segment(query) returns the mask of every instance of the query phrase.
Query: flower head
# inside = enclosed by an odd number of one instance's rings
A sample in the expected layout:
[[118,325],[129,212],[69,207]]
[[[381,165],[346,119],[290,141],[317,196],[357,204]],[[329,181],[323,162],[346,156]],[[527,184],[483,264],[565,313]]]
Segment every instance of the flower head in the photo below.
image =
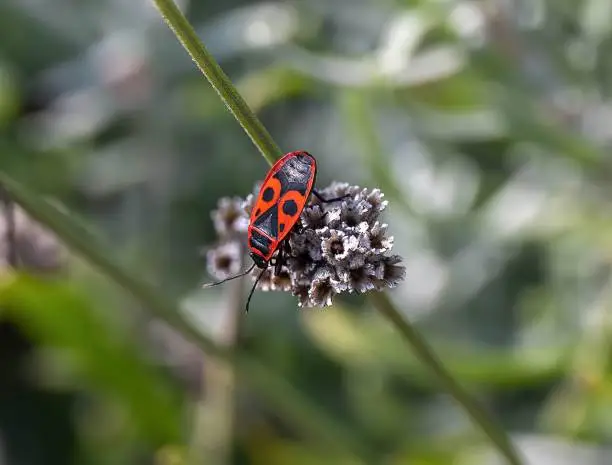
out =
[[383,253],[390,250],[393,246],[393,242],[394,240],[393,236],[387,236],[388,225],[384,223],[382,224],[377,221],[369,228],[368,237],[372,251],[375,253]]
[[308,205],[303,211],[301,218],[301,224],[306,228],[313,229],[317,229],[323,227],[326,223],[326,218],[325,218],[328,213],[319,205]]
[[237,197],[231,198],[224,197],[218,200],[218,208],[211,213],[215,230],[220,237],[224,237],[246,233],[248,226],[248,218],[244,217],[242,206],[242,199]]
[[206,254],[207,262],[207,266],[209,273],[219,279],[225,279],[241,271],[242,263],[242,248],[238,241],[228,241],[222,243],[211,249]]
[[398,255],[393,255],[391,256],[385,256],[381,257],[377,264],[375,276],[376,280],[375,286],[377,290],[381,290],[385,288],[392,288],[397,286],[405,277],[405,267],[400,265],[402,258]]
[[[393,237],[388,235],[388,225],[379,221],[380,216],[388,204],[379,188],[371,190],[343,183],[336,182],[318,192],[325,198],[345,197],[340,200],[328,203],[313,195],[303,211],[297,226],[288,236],[283,264],[275,276],[275,264],[279,256],[278,252],[274,255],[268,268],[263,273],[257,284],[257,289],[289,291],[298,298],[298,305],[302,307],[323,307],[331,305],[335,295],[343,293],[361,293],[395,287],[405,276],[405,267],[401,265],[401,258],[397,255],[387,255],[393,247]],[[233,208],[232,212],[239,211],[242,218],[247,224],[242,230],[246,231],[250,214],[256,198],[256,191],[240,203],[240,208]],[[211,250],[208,257],[210,270],[210,260],[219,259]],[[255,279],[262,272],[256,268],[250,275]],[[217,248],[225,247],[227,257],[228,244],[221,243]],[[245,224],[234,217],[234,224]],[[238,205],[238,200],[232,198],[233,206]],[[226,201],[224,211],[230,210]],[[246,233],[241,237],[246,243]]]
[[339,267],[345,266],[350,269],[355,268],[363,264],[365,259],[365,254],[368,250],[359,246],[361,242],[359,236],[351,233],[351,231],[346,232],[334,229],[330,231],[328,237],[322,236],[321,246],[324,256],[329,264]]
[[323,267],[318,269],[315,273],[308,292],[308,306],[317,306],[321,307],[330,306],[332,303],[332,298],[336,291],[333,278],[335,274],[333,270],[330,268]]

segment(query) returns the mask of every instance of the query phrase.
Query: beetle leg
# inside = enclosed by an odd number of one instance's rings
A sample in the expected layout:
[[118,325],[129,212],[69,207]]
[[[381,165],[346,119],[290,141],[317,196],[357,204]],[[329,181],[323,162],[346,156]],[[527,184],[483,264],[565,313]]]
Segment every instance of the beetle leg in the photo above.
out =
[[350,194],[346,194],[342,196],[329,199],[327,199],[320,194],[316,189],[313,189],[312,192],[322,203],[329,203],[341,200],[350,196]]

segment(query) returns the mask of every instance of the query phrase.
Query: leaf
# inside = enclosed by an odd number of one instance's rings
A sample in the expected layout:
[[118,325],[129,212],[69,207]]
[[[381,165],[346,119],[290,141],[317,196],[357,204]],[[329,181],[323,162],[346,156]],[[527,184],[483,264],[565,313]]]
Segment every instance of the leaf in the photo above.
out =
[[180,440],[180,397],[178,392],[165,377],[139,355],[139,348],[119,326],[102,317],[103,313],[92,305],[88,298],[77,290],[60,281],[46,281],[24,276],[18,276],[4,282],[0,289],[0,303],[6,316],[17,322],[30,337],[47,347],[61,350],[74,374],[86,381],[90,388],[114,397],[126,409],[145,436],[161,444]]

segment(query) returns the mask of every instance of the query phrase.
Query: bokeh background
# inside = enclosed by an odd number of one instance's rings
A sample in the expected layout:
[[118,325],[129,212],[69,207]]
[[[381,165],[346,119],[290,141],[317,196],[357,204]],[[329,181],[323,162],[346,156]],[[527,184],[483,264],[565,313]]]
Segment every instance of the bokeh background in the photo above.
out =
[[[612,383],[610,357],[612,278],[612,174],[609,151],[612,134],[612,2],[608,0],[352,0],[279,2],[190,0],[180,3],[197,32],[284,151],[306,149],[319,158],[319,186],[336,180],[383,190],[389,203],[385,218],[408,271],[405,281],[389,296],[426,337],[457,379],[470,389],[512,436],[529,464],[612,464]],[[257,292],[248,315],[238,326],[232,310],[243,301],[246,283],[203,291],[199,284],[209,280],[202,251],[216,240],[210,214],[221,196],[246,196],[269,167],[147,0],[44,1],[4,0],[0,3],[0,169],[69,211],[123,263],[165,295],[179,302],[192,323],[224,344],[238,344],[300,388],[372,449],[380,463],[432,465],[501,463],[466,415],[429,375],[385,320],[361,297],[338,298],[330,309],[298,310],[291,294]],[[44,276],[46,284],[26,284],[0,297],[0,325],[0,463],[9,465],[92,464],[181,464],[194,442],[207,457],[200,463],[282,465],[355,463],[323,451],[248,387],[248,380],[235,375],[169,328],[26,215],[8,198],[2,197],[0,277],[18,270]]]

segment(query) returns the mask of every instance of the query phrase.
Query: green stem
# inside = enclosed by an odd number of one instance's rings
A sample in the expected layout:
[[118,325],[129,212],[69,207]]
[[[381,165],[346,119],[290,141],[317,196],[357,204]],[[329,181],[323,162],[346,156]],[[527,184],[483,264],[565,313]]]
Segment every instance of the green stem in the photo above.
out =
[[473,420],[497,447],[511,465],[522,465],[522,461],[507,434],[504,430],[487,412],[453,377],[447,370],[414,326],[407,321],[390,300],[385,293],[371,293],[370,300],[378,311],[394,325],[412,349],[416,356],[437,378],[441,386],[452,395],[455,399],[466,411]]
[[190,23],[172,0],[153,0],[165,21],[201,71],[221,98],[229,110],[240,124],[264,157],[271,164],[282,156],[282,152],[269,133],[249,107],[230,80],[200,40]]

